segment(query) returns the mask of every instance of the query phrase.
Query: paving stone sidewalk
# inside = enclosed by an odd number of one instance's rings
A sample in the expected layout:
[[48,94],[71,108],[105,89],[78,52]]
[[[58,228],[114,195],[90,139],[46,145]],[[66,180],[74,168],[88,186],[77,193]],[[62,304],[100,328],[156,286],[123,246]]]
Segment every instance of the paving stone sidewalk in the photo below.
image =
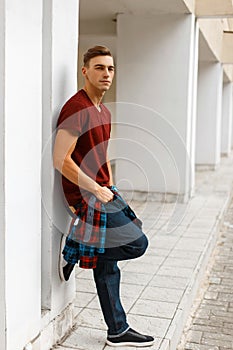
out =
[[[121,289],[122,301],[127,313],[129,323],[135,329],[155,336],[155,344],[149,349],[158,350],[176,350],[194,300],[198,290],[208,262],[219,235],[219,229],[223,222],[223,215],[229,206],[232,189],[233,169],[233,156],[222,159],[221,167],[215,171],[205,171],[197,173],[195,195],[188,204],[176,203],[136,202],[130,203],[139,217],[143,220],[144,228],[150,242],[149,248],[144,256],[138,259],[121,263],[122,277]],[[74,329],[64,342],[55,348],[62,350],[108,350],[113,349],[105,344],[106,334],[106,328],[100,308],[92,276],[92,271],[76,269],[76,286],[75,311],[76,325]],[[189,343],[195,345],[202,338],[204,347],[206,340],[226,342],[227,345],[232,344],[230,338],[231,323],[220,319],[223,312],[225,315],[227,301],[229,315],[229,322],[233,312],[233,301],[231,301],[231,282],[232,266],[219,264],[224,259],[224,254],[230,254],[230,241],[223,249],[213,276],[212,282],[204,301],[210,311],[200,311],[201,318],[204,322],[212,319],[213,324],[204,324],[208,330],[192,329],[192,337],[196,336],[195,341],[191,337]],[[214,332],[210,333],[210,329],[214,330],[220,326],[225,333],[225,337],[213,338]],[[221,309],[217,311],[211,308],[215,299],[220,305]],[[208,348],[212,350],[226,348],[218,343],[217,347]],[[128,348],[117,348],[123,350]]]
[[233,200],[224,218],[224,223],[221,229],[221,235],[218,240],[215,250],[210,260],[207,272],[203,280],[199,295],[196,299],[191,315],[187,324],[180,344],[178,350],[214,350],[233,349]]

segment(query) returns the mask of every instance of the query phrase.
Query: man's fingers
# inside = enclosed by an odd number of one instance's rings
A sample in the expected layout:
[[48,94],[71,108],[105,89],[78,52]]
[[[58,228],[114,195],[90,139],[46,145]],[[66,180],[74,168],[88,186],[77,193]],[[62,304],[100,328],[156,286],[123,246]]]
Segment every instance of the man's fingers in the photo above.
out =
[[111,190],[106,187],[102,187],[101,190],[98,195],[97,198],[104,203],[107,203],[113,199],[114,195]]

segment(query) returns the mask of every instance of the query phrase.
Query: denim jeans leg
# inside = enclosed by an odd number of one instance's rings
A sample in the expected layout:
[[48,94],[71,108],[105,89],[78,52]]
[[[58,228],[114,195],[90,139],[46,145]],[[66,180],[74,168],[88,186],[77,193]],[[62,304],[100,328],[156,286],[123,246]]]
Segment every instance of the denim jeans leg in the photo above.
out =
[[[115,211],[111,210],[107,215],[107,228],[105,246],[105,251],[103,254],[99,254],[99,260],[114,260],[118,261],[132,259],[142,256],[145,252],[148,246],[148,239],[140,228],[132,221],[126,216],[122,210]],[[113,205],[115,204],[111,204],[112,208],[114,208]]]
[[97,266],[93,271],[98,295],[101,307],[104,317],[106,323],[108,327],[108,335],[116,335],[121,333],[128,329],[129,327],[126,320],[126,315],[121,303],[120,298],[119,292],[120,280],[120,271],[117,265],[117,261],[98,261]]
[[117,261],[122,260],[134,259],[144,254],[148,245],[148,241],[146,237],[139,227],[138,227],[124,214],[122,210],[114,210],[114,202],[108,205],[109,212],[107,216],[107,232],[105,253],[99,254],[98,258],[97,267],[93,270],[97,291],[105,321],[108,327],[108,335],[117,335],[122,333],[127,330],[129,326],[126,319],[126,315],[121,303],[119,290],[120,284],[120,271],[117,265]]

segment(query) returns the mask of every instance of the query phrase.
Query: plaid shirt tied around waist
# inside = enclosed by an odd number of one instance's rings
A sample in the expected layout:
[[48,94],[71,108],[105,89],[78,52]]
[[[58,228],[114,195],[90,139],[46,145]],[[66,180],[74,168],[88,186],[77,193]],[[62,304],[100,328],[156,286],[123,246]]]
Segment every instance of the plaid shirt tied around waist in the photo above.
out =
[[[63,252],[69,258],[69,262],[76,263],[77,261],[77,251],[78,249],[79,265],[82,268],[92,269],[96,267],[98,256],[98,254],[104,253],[105,249],[107,218],[107,213],[104,204],[93,195],[89,198],[88,202],[84,199],[75,206],[76,212],[71,222],[66,245]],[[137,225],[141,228],[142,222],[138,219],[133,211],[120,195],[117,188],[111,185],[110,189],[114,195],[114,199],[120,204],[120,208],[124,213],[127,216]]]

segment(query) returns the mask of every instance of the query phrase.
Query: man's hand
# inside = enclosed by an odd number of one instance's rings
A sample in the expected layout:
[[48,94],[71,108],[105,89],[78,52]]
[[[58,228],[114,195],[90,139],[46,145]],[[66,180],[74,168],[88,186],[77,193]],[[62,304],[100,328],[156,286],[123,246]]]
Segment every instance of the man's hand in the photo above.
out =
[[110,189],[106,187],[104,187],[98,186],[94,194],[97,198],[99,200],[103,203],[105,204],[112,200],[114,196],[114,195]]

